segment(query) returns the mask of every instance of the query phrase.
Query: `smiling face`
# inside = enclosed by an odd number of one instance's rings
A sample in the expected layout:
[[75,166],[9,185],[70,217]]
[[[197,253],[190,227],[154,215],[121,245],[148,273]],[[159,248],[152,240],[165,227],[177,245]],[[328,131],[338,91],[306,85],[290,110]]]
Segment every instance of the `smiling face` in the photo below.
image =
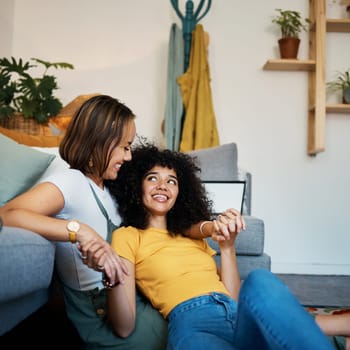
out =
[[136,132],[136,128],[134,120],[130,120],[130,121],[126,128],[123,136],[120,143],[118,145],[114,145],[110,155],[110,159],[107,168],[103,174],[103,179],[101,179],[101,184],[105,180],[114,180],[117,178],[120,168],[125,161],[130,161],[132,157],[131,152],[131,145],[135,137]]
[[159,166],[155,166],[149,170],[144,177],[142,184],[143,194],[142,200],[145,207],[150,214],[150,218],[149,227],[166,228],[166,215],[175,203],[179,192],[178,181],[175,170],[165,167]]

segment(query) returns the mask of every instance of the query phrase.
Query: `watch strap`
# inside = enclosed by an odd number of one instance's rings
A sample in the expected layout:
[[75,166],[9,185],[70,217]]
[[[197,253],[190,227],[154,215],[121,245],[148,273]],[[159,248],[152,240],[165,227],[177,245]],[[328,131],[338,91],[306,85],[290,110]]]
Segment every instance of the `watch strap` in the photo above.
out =
[[72,243],[76,243],[77,241],[77,236],[76,232],[72,231],[68,231],[69,239],[70,242]]

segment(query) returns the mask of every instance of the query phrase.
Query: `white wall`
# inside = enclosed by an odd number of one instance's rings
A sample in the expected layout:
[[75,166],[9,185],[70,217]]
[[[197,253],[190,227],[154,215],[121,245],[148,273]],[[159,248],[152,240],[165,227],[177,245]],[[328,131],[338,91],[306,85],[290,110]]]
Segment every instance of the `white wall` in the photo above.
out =
[[[307,72],[274,72],[261,70],[267,58],[278,58],[277,47],[278,30],[270,23],[276,8],[299,10],[308,17],[308,0],[267,0],[261,1],[213,0],[211,10],[201,22],[210,36],[209,59],[212,77],[213,98],[221,143],[237,142],[239,152],[239,165],[253,173],[253,191],[252,214],[264,220],[266,231],[265,248],[272,258],[273,272],[331,274],[350,274],[350,214],[350,191],[348,182],[350,178],[350,115],[328,114],[326,126],[326,150],[315,157],[307,156]],[[5,40],[11,40],[11,55],[25,58],[36,57],[52,61],[67,61],[75,65],[75,71],[57,71],[59,90],[58,95],[65,104],[81,94],[99,92],[113,95],[129,105],[137,115],[138,133],[161,141],[160,126],[164,111],[168,39],[171,23],[180,22],[168,0],[99,0],[15,0],[13,32],[8,32]],[[327,79],[337,70],[350,67],[350,34],[329,33],[327,37]],[[308,58],[307,36],[304,32],[298,58]],[[0,0],[0,12],[12,16],[9,1]],[[9,55],[6,48],[0,47],[0,56]]]
[[0,51],[1,57],[7,57],[11,55],[11,48],[13,36],[14,14],[14,1],[10,0],[0,0],[0,43],[1,43],[0,47]]

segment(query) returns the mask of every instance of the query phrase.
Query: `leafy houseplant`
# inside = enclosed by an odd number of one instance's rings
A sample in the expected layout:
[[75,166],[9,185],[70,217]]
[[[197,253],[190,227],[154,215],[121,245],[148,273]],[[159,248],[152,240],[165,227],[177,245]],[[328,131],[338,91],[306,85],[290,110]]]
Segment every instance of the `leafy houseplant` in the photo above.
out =
[[[21,59],[16,60],[13,56],[11,59],[3,58],[0,59],[0,118],[12,117],[16,112],[22,114],[24,118],[32,118],[39,123],[46,123],[50,117],[57,115],[62,107],[61,101],[54,96],[54,92],[58,87],[55,76],[46,74],[49,68],[75,69],[72,64],[64,62],[49,62],[36,58],[32,58],[26,62]],[[30,70],[39,66],[43,67],[44,71],[40,77],[34,77],[30,74]]]
[[[281,37],[278,42],[279,44],[281,58],[297,58],[298,49],[299,49],[300,40],[299,36],[302,31],[308,31],[310,22],[309,18],[302,18],[300,12],[291,10],[275,9],[279,13],[274,17],[272,19],[272,23],[276,24],[280,27],[281,33]],[[294,46],[291,50],[286,52],[284,49],[289,48],[289,44]]]
[[335,92],[340,90],[342,93],[342,102],[345,104],[350,104],[350,68],[342,72],[337,72],[337,74],[334,80],[327,82],[326,86],[329,92]]

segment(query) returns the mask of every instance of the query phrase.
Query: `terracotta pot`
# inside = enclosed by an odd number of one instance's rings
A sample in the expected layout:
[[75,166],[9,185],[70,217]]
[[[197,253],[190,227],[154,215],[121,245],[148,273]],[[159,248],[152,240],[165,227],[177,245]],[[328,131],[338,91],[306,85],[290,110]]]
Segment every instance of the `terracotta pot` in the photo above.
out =
[[278,40],[279,48],[280,52],[280,56],[283,60],[283,58],[288,59],[296,59],[297,57],[299,48],[300,40],[299,38],[295,38],[291,37],[293,38],[282,38]]

